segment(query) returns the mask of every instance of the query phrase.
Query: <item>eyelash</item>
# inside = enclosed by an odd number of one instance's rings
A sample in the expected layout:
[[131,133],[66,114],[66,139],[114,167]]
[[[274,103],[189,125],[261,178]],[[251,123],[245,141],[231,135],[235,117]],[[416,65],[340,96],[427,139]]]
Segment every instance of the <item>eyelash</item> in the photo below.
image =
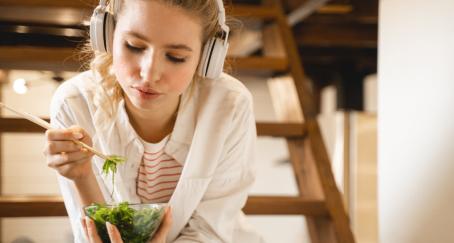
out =
[[[172,62],[177,64],[182,63],[183,63],[187,60],[184,58],[178,58],[168,54],[166,54],[167,59]],[[144,49],[145,48],[141,48],[133,46],[128,43],[125,43],[125,47],[130,51],[133,53],[141,53]]]

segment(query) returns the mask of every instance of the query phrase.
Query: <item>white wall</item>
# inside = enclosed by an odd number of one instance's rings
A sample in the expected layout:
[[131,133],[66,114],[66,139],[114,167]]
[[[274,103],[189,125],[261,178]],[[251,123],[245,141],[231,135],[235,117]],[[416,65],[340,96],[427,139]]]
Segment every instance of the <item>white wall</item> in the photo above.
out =
[[364,88],[363,86],[364,98],[363,100],[364,104],[364,111],[367,112],[373,113],[377,114],[377,77],[378,79],[377,74],[373,74],[366,76],[364,80]]
[[381,0],[380,5],[379,76],[379,197],[380,237],[382,243],[399,243],[454,242],[454,128],[454,0],[449,0]]

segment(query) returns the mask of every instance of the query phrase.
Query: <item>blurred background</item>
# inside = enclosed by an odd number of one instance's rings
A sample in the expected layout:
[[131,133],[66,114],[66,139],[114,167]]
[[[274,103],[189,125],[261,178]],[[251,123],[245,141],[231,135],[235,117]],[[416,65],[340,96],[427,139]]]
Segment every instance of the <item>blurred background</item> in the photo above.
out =
[[[356,242],[378,243],[454,242],[454,211],[451,206],[454,196],[454,151],[451,147],[454,131],[452,109],[454,102],[454,14],[454,0],[419,1],[397,0],[280,0],[280,4],[290,27],[304,73],[313,101],[334,177],[342,198]],[[0,0],[0,101],[44,118],[49,117],[49,104],[53,93],[60,84],[85,69],[81,63],[80,47],[86,43],[89,21],[93,8],[98,2],[94,0],[57,1],[45,0]],[[33,205],[47,203],[49,209],[62,207],[55,173],[47,167],[42,153],[44,142],[43,133],[17,118],[14,114],[0,110],[0,242],[73,242],[68,219],[50,211],[46,217],[23,217],[32,214]],[[253,18],[254,12],[235,15],[245,6],[256,8],[258,15],[263,14],[260,7],[270,4],[268,0],[235,0],[227,2],[227,11],[235,17],[229,52],[229,72],[243,82],[253,93],[257,123],[290,122],[300,124],[304,121],[294,82],[283,67],[291,60],[285,52],[285,44],[278,26],[266,18]],[[298,196],[298,187],[285,138],[260,136],[258,142],[258,177],[250,195]],[[264,236],[267,242],[312,242],[304,217],[300,215],[247,215],[252,223]]]

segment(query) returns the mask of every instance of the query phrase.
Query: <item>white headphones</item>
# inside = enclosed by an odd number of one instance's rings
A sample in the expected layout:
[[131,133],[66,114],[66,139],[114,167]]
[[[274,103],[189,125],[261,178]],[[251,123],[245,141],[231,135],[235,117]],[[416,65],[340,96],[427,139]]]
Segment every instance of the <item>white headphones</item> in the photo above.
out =
[[[228,41],[230,28],[225,24],[225,10],[222,0],[216,0],[219,12],[218,23],[221,29],[222,30],[206,42],[204,46],[199,65],[198,74],[202,77],[213,79],[218,78],[223,70],[225,60],[229,44]],[[95,9],[91,18],[90,25],[90,37],[93,50],[106,53],[112,53],[113,36],[115,25],[115,19],[119,9],[120,0],[113,0],[113,9],[114,15],[107,10],[107,5],[106,0],[100,0],[100,4]]]

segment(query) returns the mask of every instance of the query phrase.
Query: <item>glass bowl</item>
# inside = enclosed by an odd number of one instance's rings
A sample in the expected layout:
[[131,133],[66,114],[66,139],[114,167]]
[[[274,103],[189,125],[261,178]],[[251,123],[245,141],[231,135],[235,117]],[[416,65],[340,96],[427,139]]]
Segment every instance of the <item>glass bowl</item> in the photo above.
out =
[[94,204],[84,207],[84,213],[94,221],[98,234],[104,243],[110,242],[106,226],[106,221],[116,226],[120,233],[124,242],[133,243],[144,243],[149,241],[158,229],[162,221],[167,204],[163,203],[135,204],[130,204],[126,202],[116,205],[110,205]]

